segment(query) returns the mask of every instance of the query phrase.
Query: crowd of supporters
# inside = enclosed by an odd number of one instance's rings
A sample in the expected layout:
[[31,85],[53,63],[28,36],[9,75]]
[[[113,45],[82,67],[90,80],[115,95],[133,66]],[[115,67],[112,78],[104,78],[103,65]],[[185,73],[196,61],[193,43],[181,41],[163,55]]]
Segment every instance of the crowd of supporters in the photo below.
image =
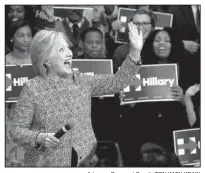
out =
[[[153,102],[137,103],[120,106],[120,100],[121,94],[115,95],[114,97],[92,98],[92,109],[91,113],[93,128],[99,144],[105,144],[113,151],[102,154],[99,149],[96,153],[100,159],[96,164],[87,163],[83,166],[126,166],[131,167],[136,166],[181,166],[174,153],[173,138],[172,132],[175,130],[194,128],[200,128],[200,18],[198,19],[200,11],[200,6],[193,5],[106,5],[96,6],[92,5],[82,6],[93,10],[76,10],[75,8],[62,11],[61,16],[57,16],[53,7],[59,6],[41,5],[5,5],[5,59],[6,65],[12,64],[21,66],[23,64],[31,64],[29,53],[29,45],[35,33],[42,29],[59,31],[64,33],[66,37],[75,59],[109,59],[113,60],[113,68],[115,73],[127,56],[130,48],[129,43],[121,44],[115,42],[115,33],[123,27],[122,23],[118,18],[118,12],[120,7],[127,8],[138,9],[130,19],[137,27],[143,31],[143,48],[141,54],[142,64],[164,64],[173,63],[177,64],[178,72],[179,85],[170,88],[171,94],[177,101],[167,102]],[[10,138],[9,133],[6,133],[6,166],[23,166],[24,160],[24,149],[13,142]],[[156,29],[156,17],[153,12],[160,12],[173,14],[173,20],[172,27],[167,27],[160,29]],[[10,121],[14,115],[15,103],[6,103],[6,127],[8,130]]]

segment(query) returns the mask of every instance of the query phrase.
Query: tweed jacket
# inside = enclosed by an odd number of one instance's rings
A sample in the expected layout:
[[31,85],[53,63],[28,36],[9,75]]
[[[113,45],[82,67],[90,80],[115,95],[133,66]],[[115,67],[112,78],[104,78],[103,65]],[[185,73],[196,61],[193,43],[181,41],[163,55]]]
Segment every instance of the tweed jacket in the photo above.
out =
[[[22,89],[15,111],[15,118],[13,119],[10,131],[13,141],[25,147],[26,150],[25,155],[25,166],[31,167],[36,165],[41,155],[46,155],[50,161],[48,165],[49,166],[59,167],[57,166],[65,167],[71,165],[71,148],[73,147],[77,152],[79,162],[88,156],[93,147],[96,142],[96,138],[94,134],[91,122],[91,97],[93,96],[116,93],[130,84],[132,80],[134,80],[136,75],[139,70],[140,66],[127,57],[120,69],[116,74],[110,75],[98,75],[92,76],[81,74],[77,72],[73,72],[72,79],[69,75],[57,81],[55,81],[47,77],[37,76],[27,82]],[[49,148],[45,151],[39,151],[36,147],[36,139],[39,133],[43,132],[50,133],[56,133],[63,125],[67,124],[69,119],[73,118],[77,121],[76,125],[67,132],[60,140],[60,144],[53,148]]]

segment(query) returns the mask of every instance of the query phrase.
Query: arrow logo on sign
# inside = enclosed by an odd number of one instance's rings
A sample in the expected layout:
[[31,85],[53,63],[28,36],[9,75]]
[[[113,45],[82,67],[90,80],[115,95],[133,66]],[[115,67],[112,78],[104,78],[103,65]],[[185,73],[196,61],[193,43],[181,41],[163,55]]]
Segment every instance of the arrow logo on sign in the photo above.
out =
[[11,74],[6,74],[6,91],[11,91],[12,90],[12,86],[13,82],[11,79]]
[[140,74],[137,74],[135,80],[132,81],[132,83],[135,87],[136,88],[135,91],[141,91],[141,85]]
[[192,153],[194,149],[196,149],[198,145],[196,142],[189,138],[189,143],[181,144],[183,145],[178,145],[178,149],[190,149],[190,153]]
[[[140,74],[137,74],[136,76],[136,80],[137,78],[138,80],[134,82],[140,81],[137,83],[135,83],[136,88],[135,91],[141,91],[141,78]],[[138,83],[139,83],[139,84],[138,85]]]
[[130,92],[130,86],[135,86],[135,91],[141,91],[141,83],[140,76],[141,75],[137,74],[135,79],[132,81],[131,85],[130,85],[125,88],[124,88],[123,92]]

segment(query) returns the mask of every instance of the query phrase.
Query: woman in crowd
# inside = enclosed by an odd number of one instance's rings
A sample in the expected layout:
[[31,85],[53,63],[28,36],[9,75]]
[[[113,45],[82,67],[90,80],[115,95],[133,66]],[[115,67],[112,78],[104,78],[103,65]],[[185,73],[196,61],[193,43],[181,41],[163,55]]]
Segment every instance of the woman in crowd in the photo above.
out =
[[[32,39],[32,33],[31,28],[27,21],[20,19],[13,22],[9,31],[11,47],[11,52],[6,55],[6,65],[16,65],[20,66],[23,64],[31,64],[30,56],[28,51],[29,45]],[[8,161],[8,165],[12,164],[15,162],[21,165],[23,165],[23,154],[24,152],[22,147],[18,146],[15,144],[13,142],[10,138],[9,134],[7,134],[6,157]],[[16,103],[6,103],[6,111],[7,123],[6,123],[9,129],[10,122],[13,117],[14,119],[14,109],[16,105]],[[12,157],[12,153],[17,153],[13,155]]]
[[[75,162],[78,164],[88,156],[93,147],[96,142],[91,123],[90,111],[91,107],[91,96],[115,93],[119,91],[130,83],[134,78],[140,67],[140,53],[142,46],[142,33],[138,34],[136,26],[131,23],[129,25],[129,36],[131,47],[129,54],[119,71],[114,75],[103,75],[93,76],[83,75],[73,71],[71,67],[73,54],[69,48],[64,35],[60,32],[43,30],[37,33],[33,39],[30,48],[30,54],[33,66],[37,76],[28,82],[23,88],[15,110],[15,114],[10,131],[14,141],[26,148],[25,161],[25,166],[35,166],[41,154],[46,154],[50,161],[48,166],[71,166],[72,161],[71,154],[72,147],[76,151],[78,156]],[[71,119],[75,119],[77,121],[76,125],[67,132],[60,140],[54,137],[54,133],[60,129],[64,125]],[[47,150],[42,151],[35,148],[40,145],[44,145]]]
[[31,9],[32,9],[30,5],[6,5],[6,14],[8,18],[7,17],[8,22],[10,22],[11,23],[20,19],[31,20],[33,16],[33,13]]
[[35,24],[34,19],[35,19],[34,16],[32,8],[30,5],[6,5],[5,8],[5,13],[6,19],[5,25],[6,41],[6,50],[5,54],[9,53],[11,50],[11,46],[10,48],[11,43],[10,42],[9,35],[8,31],[9,31],[12,24],[18,20],[28,20],[30,25],[33,29]]
[[180,75],[182,70],[184,70],[180,68],[180,61],[182,57],[183,59],[184,54],[184,50],[182,40],[178,36],[176,31],[171,28],[165,28],[162,30],[157,30],[152,32],[146,41],[144,45],[142,53],[143,59],[143,64],[163,64],[176,63],[178,68],[178,72],[179,86],[175,86],[170,88],[171,94],[176,101],[170,102],[156,102],[146,104],[147,106],[151,104],[152,111],[148,111],[148,115],[151,117],[157,116],[155,118],[156,124],[152,123],[158,133],[158,134],[153,135],[154,139],[157,135],[158,140],[168,148],[173,150],[172,131],[175,130],[182,129],[188,127],[188,122],[186,117],[186,113],[183,105],[184,103],[184,93],[182,88],[183,84],[183,80]]
[[[144,43],[146,39],[151,31],[154,29],[155,25],[156,18],[152,11],[147,10],[143,9],[138,9],[134,14],[131,20],[137,27],[138,29],[143,31],[143,41]],[[129,52],[130,46],[129,42],[128,44],[122,45],[117,48],[113,56],[114,71],[117,71],[119,67],[122,63],[126,57]],[[120,29],[120,24],[119,27],[115,27],[119,29]]]
[[[173,136],[172,134],[173,130],[185,129],[189,127],[185,109],[183,105],[183,90],[180,86],[182,79],[180,79],[180,70],[182,70],[179,65],[180,59],[183,55],[183,46],[182,42],[177,35],[175,31],[170,28],[165,28],[162,30],[158,30],[152,31],[144,43],[143,48],[141,53],[142,59],[143,64],[163,64],[174,63],[178,64],[179,74],[179,86],[175,86],[170,88],[170,95],[177,101],[165,102],[151,102],[139,103],[127,105],[122,107],[122,113],[125,125],[127,128],[127,133],[131,136],[136,136],[139,140],[132,139],[126,135],[124,141],[128,141],[132,146],[128,149],[125,148],[125,153],[127,152],[128,161],[130,156],[130,162],[134,158],[140,156],[133,155],[133,150],[139,151],[139,147],[146,142],[153,142],[157,143],[169,151],[174,151],[173,144]],[[128,163],[130,167],[137,163]],[[134,166],[140,166],[139,164]]]
[[23,20],[18,20],[14,22],[13,22],[9,31],[11,47],[12,47],[11,52],[6,55],[6,63],[7,65],[10,64],[20,65],[25,64],[31,64],[31,62],[28,50],[30,42],[32,41],[32,31],[30,26],[27,21]]

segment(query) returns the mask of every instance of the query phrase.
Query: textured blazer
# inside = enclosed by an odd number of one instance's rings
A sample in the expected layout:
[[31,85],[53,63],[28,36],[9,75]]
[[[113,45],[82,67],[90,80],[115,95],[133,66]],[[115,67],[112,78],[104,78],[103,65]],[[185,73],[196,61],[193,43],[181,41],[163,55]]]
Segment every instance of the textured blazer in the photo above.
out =
[[[61,166],[65,167],[71,165],[71,150],[72,146],[77,152],[78,156],[78,161],[80,162],[87,156],[88,156],[93,147],[96,142],[96,138],[94,134],[91,122],[91,97],[93,96],[116,93],[128,85],[134,80],[136,75],[139,70],[140,66],[127,57],[119,71],[113,75],[102,75],[90,76],[74,72],[72,78],[67,76],[57,81],[52,80],[51,78],[38,76],[35,77],[25,84],[23,88],[15,109],[15,118],[13,119],[10,131],[12,137],[15,142],[25,147],[25,166],[36,166],[36,164],[42,154],[47,156],[50,161],[47,166]],[[60,144],[54,148],[50,148],[45,151],[39,151],[36,147],[36,139],[39,133],[43,132],[50,133],[55,133],[64,125],[68,123],[71,118],[77,119],[77,124],[64,135],[60,140]]]

